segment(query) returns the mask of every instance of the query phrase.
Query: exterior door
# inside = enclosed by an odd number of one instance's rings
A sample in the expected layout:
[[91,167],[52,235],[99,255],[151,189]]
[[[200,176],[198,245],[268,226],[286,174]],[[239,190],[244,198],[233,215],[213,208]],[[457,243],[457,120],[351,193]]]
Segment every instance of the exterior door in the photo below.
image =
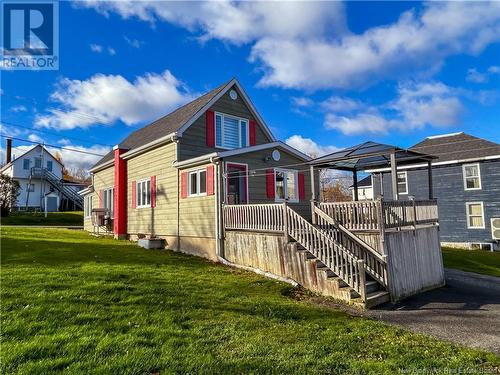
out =
[[48,196],[46,201],[47,203],[47,211],[50,212],[54,212],[58,211],[57,202],[58,201],[57,197],[52,197]]
[[226,200],[227,204],[244,204],[248,203],[248,182],[247,175],[248,169],[247,165],[242,164],[228,163],[226,165],[227,178],[226,179],[227,183],[226,190]]

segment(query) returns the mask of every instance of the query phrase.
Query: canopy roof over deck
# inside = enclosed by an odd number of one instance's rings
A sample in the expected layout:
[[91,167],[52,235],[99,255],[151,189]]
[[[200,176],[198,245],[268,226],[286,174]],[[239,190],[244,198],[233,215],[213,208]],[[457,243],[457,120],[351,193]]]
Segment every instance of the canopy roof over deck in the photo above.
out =
[[427,162],[437,157],[417,152],[400,148],[395,146],[378,143],[372,141],[368,141],[361,144],[344,149],[312,160],[308,163],[318,168],[328,168],[351,171],[360,171],[375,168],[390,166],[391,160],[393,154],[398,165],[412,164],[420,162]]
[[357,145],[314,159],[308,162],[311,167],[311,179],[314,179],[314,168],[325,168],[349,171],[353,172],[353,185],[355,193],[355,200],[357,200],[357,172],[369,169],[391,167],[393,195],[393,199],[397,200],[399,198],[397,190],[397,166],[420,163],[427,163],[428,167],[429,185],[429,198],[432,199],[432,178],[431,161],[437,157],[429,155],[391,145],[383,144],[371,141],[368,141],[361,144]]

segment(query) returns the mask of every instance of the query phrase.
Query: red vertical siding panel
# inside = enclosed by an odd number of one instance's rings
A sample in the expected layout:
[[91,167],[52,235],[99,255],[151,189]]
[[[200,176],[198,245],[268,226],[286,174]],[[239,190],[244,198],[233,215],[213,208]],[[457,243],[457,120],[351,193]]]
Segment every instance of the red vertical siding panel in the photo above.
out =
[[151,206],[152,208],[156,207],[156,176],[151,176],[150,181],[150,188],[151,202]]
[[250,146],[252,146],[256,145],[256,125],[255,121],[251,120],[249,122],[249,142]]
[[267,169],[266,172],[266,186],[267,198],[274,199],[275,199],[275,176],[274,169]]
[[306,196],[305,191],[305,176],[303,172],[299,172],[301,173],[298,173],[298,186],[299,196],[299,200],[305,200]]
[[127,161],[121,158],[121,155],[128,150],[125,149],[118,148],[114,150],[114,218],[113,223],[114,235],[119,238],[125,236],[127,233]]
[[214,112],[210,110],[209,110],[207,111],[206,112],[206,145],[209,147],[214,147],[215,145],[215,125]]
[[188,178],[187,172],[182,172],[181,175],[181,198],[186,198],[188,195],[188,185],[187,176]]
[[209,165],[206,169],[206,191],[207,195],[214,195],[214,167],[213,165]]

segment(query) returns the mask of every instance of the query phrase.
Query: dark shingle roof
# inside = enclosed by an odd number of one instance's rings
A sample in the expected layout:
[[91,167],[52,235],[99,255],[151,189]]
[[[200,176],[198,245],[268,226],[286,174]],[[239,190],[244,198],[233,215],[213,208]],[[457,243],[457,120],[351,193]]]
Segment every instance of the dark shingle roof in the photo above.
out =
[[[228,81],[207,93],[188,103],[152,123],[133,132],[121,142],[119,143],[119,147],[131,150],[151,142],[162,137],[177,131],[197,113],[201,109],[223,90],[230,81]],[[109,161],[113,160],[113,151],[110,151],[91,168],[93,169]]]
[[426,138],[409,149],[415,151],[422,153],[433,155],[439,158],[434,162],[441,162],[457,160],[480,158],[495,155],[500,155],[500,144],[470,135],[463,133],[457,133],[453,134]]

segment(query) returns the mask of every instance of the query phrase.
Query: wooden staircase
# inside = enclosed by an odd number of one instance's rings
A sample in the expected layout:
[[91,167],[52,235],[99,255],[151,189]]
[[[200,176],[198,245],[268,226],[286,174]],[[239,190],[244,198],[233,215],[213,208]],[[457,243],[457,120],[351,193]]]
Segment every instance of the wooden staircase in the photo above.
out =
[[286,204],[282,204],[227,206],[225,210],[225,228],[231,230],[267,231],[284,233],[287,238],[287,242],[292,249],[300,254],[302,261],[315,268],[319,274],[324,272],[322,282],[326,280],[332,283],[339,296],[351,303],[361,304],[368,308],[389,301],[387,266],[386,258],[379,253],[336,221],[317,206],[313,208],[314,224],[308,221],[292,209]]

